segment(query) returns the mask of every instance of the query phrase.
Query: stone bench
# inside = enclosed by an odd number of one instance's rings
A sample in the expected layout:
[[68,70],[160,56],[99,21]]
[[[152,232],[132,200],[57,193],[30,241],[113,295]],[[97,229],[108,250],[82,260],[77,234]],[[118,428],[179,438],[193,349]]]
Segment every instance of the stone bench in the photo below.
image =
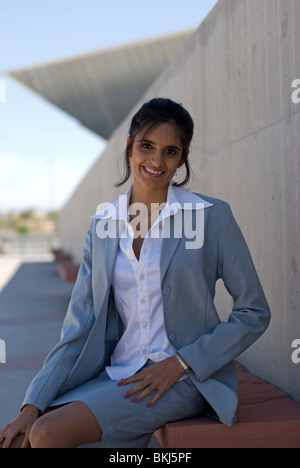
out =
[[79,265],[76,265],[72,263],[67,262],[65,263],[60,263],[59,267],[58,268],[59,273],[62,279],[67,282],[74,282],[76,281],[79,269]]
[[60,249],[52,249],[52,253],[54,257],[54,261],[58,263],[58,272],[60,276],[64,281],[69,282],[75,283],[78,274],[79,268],[80,265],[77,265],[73,263],[72,258],[69,254]]
[[71,256],[60,249],[52,249],[52,253],[54,257],[54,261],[59,263],[60,262],[70,262],[72,261],[72,257]]
[[239,383],[239,404],[237,412],[237,423],[231,428],[213,419],[205,416],[201,416],[176,422],[167,423],[159,430],[155,434],[162,448],[300,448],[300,404],[290,398],[287,394],[260,378],[250,373],[237,363]]

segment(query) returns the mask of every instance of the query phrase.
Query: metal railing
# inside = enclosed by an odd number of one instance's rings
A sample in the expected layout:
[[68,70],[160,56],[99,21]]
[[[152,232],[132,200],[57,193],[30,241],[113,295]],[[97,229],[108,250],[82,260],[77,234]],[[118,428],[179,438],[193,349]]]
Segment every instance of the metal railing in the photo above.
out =
[[60,245],[60,241],[58,235],[42,235],[20,234],[16,234],[14,235],[0,236],[0,254],[29,254],[51,252],[52,249],[57,249]]

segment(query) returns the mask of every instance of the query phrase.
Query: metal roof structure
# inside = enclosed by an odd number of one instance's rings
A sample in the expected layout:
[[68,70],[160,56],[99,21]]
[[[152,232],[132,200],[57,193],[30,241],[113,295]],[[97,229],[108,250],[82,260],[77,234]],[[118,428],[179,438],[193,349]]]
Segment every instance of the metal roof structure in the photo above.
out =
[[113,132],[157,77],[182,48],[184,44],[191,36],[194,31],[190,30],[162,37],[129,44],[48,63],[7,72],[7,76],[11,77],[40,95],[53,104],[74,117],[84,126],[107,140]]

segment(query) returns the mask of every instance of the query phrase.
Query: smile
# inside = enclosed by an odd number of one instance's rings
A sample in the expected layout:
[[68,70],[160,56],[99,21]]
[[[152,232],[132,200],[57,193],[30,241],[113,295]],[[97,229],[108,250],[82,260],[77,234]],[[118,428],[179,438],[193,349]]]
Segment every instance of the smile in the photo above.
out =
[[159,176],[163,174],[165,172],[163,171],[159,171],[148,168],[147,168],[143,166],[144,172],[148,174],[151,174],[153,176]]

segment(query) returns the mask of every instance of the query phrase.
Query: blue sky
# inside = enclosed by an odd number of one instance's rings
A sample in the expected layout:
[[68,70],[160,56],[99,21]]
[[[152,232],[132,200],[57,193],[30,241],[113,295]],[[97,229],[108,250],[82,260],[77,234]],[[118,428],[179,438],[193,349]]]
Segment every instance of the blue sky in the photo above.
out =
[[[14,81],[6,77],[3,72],[114,46],[197,27],[217,2],[217,0],[152,0],[148,2],[137,0],[0,0],[0,85],[2,85],[2,100],[0,87],[0,212],[30,208],[46,210],[60,209],[70,196],[82,178],[102,152],[106,142],[93,133],[79,125],[77,121]],[[5,86],[5,102],[3,102],[3,86]]]

